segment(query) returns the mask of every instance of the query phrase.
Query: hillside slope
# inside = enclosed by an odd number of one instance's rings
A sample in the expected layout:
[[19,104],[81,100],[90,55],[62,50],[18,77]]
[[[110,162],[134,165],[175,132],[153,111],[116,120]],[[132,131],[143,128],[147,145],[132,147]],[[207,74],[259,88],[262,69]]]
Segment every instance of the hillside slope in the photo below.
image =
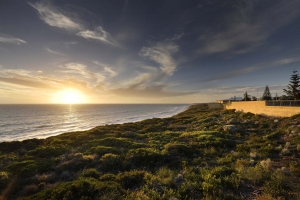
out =
[[158,119],[154,118],[133,123],[100,126],[87,131],[67,133],[57,136],[39,140],[33,139],[20,142],[8,142],[0,143],[0,199],[133,199],[254,199],[300,199],[300,135],[300,115],[289,118],[275,119],[249,113],[242,113],[231,110],[208,110],[206,104],[191,105],[188,110],[170,118]]

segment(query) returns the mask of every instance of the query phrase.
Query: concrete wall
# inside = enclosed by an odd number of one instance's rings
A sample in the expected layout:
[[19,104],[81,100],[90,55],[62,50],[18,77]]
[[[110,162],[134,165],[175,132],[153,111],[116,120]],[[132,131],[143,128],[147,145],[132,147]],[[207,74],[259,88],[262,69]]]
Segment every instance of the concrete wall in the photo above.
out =
[[224,105],[220,103],[208,103],[209,110],[210,109],[212,109],[216,108],[220,109],[224,109]]
[[248,101],[244,102],[233,102],[229,105],[226,105],[226,109],[236,109],[236,111],[250,112],[255,114],[259,114],[271,116],[280,117],[288,117],[292,116],[296,114],[300,114],[300,107],[279,106],[265,106],[265,101]]

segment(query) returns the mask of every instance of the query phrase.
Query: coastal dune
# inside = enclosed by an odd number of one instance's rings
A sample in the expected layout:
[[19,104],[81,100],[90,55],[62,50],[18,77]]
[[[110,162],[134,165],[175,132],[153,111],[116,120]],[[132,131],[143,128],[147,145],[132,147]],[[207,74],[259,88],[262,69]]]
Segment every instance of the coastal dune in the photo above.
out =
[[86,131],[69,132],[44,139],[33,139],[0,143],[0,193],[2,199],[152,199],[268,199],[276,198],[295,199],[299,198],[300,158],[300,127],[300,116],[296,115],[290,118],[280,118],[276,119],[250,113],[236,112],[234,110],[210,109],[207,104],[196,104],[190,106],[187,110],[171,117],[147,119],[137,122],[99,126]]

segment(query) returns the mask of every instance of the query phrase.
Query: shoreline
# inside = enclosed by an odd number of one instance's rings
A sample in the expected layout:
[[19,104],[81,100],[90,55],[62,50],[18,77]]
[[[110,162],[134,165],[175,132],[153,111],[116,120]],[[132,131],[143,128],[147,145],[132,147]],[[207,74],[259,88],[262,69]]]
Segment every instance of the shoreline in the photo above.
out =
[[[164,112],[153,113],[141,115],[135,115],[121,119],[117,119],[110,122],[100,122],[97,124],[87,126],[89,127],[84,128],[76,127],[72,129],[66,130],[58,130],[60,129],[49,131],[40,131],[30,132],[25,133],[24,139],[21,139],[22,136],[16,136],[16,139],[7,139],[0,141],[0,143],[5,142],[22,141],[32,139],[45,139],[49,137],[57,136],[61,134],[73,132],[77,132],[88,131],[96,127],[101,126],[117,124],[132,123],[133,123],[153,118],[166,118],[171,117],[187,110],[192,104],[75,104],[74,106],[86,106],[105,105],[111,106],[118,105],[153,105],[178,105],[185,106],[182,108],[177,108],[180,109],[174,112],[171,110]],[[45,106],[43,105],[49,106],[47,105],[54,106],[69,106],[66,104],[17,104],[20,106],[24,106],[22,105],[29,106],[27,105],[34,106]],[[37,128],[41,128],[48,127],[51,125],[37,125]],[[15,105],[13,104],[9,104],[13,106]]]

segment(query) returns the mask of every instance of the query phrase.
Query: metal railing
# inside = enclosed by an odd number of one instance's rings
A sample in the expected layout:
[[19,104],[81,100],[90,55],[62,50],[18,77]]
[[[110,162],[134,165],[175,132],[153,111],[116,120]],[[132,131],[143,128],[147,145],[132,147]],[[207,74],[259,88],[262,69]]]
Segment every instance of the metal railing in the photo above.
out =
[[266,106],[299,106],[300,108],[300,100],[267,100],[266,102]]

